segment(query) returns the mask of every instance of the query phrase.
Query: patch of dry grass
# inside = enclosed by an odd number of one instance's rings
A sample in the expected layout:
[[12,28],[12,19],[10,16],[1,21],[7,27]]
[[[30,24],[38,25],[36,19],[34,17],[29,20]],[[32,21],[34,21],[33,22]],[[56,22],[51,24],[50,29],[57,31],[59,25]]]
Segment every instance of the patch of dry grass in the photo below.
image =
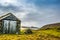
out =
[[37,31],[33,31],[33,34],[27,34],[29,35],[25,34],[21,35],[11,34],[0,34],[0,40],[60,40],[60,39],[59,35],[60,37],[60,32],[58,32],[54,30],[39,30]]

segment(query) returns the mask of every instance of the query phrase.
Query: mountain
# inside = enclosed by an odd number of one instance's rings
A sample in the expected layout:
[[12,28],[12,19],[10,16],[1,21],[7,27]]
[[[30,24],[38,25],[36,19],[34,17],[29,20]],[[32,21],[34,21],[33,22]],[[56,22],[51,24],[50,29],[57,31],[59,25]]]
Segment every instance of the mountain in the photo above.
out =
[[32,27],[26,26],[21,26],[21,29],[28,29],[37,30],[38,28],[39,27],[30,26]]
[[40,28],[43,29],[55,29],[60,28],[60,23],[52,23],[54,24],[49,24],[45,25],[42,27]]

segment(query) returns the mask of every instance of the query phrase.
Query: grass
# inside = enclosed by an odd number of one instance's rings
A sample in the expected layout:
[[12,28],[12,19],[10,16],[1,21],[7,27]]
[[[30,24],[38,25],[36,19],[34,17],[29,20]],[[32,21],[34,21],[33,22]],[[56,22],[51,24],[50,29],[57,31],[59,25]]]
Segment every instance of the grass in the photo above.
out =
[[60,37],[60,32],[59,32],[55,30],[42,30],[42,34],[43,33],[56,36]]
[[23,33],[23,30],[21,33],[22,35],[10,34],[0,34],[0,40],[60,40],[60,32],[59,32],[56,30],[33,30],[33,34],[28,34],[28,35]]

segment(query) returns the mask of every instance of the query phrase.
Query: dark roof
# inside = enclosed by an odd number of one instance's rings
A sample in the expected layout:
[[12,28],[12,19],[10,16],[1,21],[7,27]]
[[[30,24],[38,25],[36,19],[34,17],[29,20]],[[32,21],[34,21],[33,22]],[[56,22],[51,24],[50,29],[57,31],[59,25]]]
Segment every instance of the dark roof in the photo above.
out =
[[10,19],[10,18],[14,20],[17,20],[15,19],[19,20],[16,16],[11,13],[7,13],[9,14],[6,14],[0,17],[0,20],[5,19]]

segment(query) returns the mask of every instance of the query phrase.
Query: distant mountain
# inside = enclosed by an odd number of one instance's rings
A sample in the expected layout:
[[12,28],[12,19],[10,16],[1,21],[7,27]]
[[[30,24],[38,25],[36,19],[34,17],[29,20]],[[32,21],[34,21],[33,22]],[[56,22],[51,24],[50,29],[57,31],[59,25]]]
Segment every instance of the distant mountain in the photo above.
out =
[[42,27],[40,28],[43,29],[55,29],[60,28],[60,23],[52,23],[54,24],[49,24],[45,25]]
[[22,28],[39,28],[37,27],[32,26],[30,27],[26,26],[22,26]]
[[39,27],[30,26],[32,27],[25,26],[21,26],[22,29],[28,29],[37,30],[38,28]]

